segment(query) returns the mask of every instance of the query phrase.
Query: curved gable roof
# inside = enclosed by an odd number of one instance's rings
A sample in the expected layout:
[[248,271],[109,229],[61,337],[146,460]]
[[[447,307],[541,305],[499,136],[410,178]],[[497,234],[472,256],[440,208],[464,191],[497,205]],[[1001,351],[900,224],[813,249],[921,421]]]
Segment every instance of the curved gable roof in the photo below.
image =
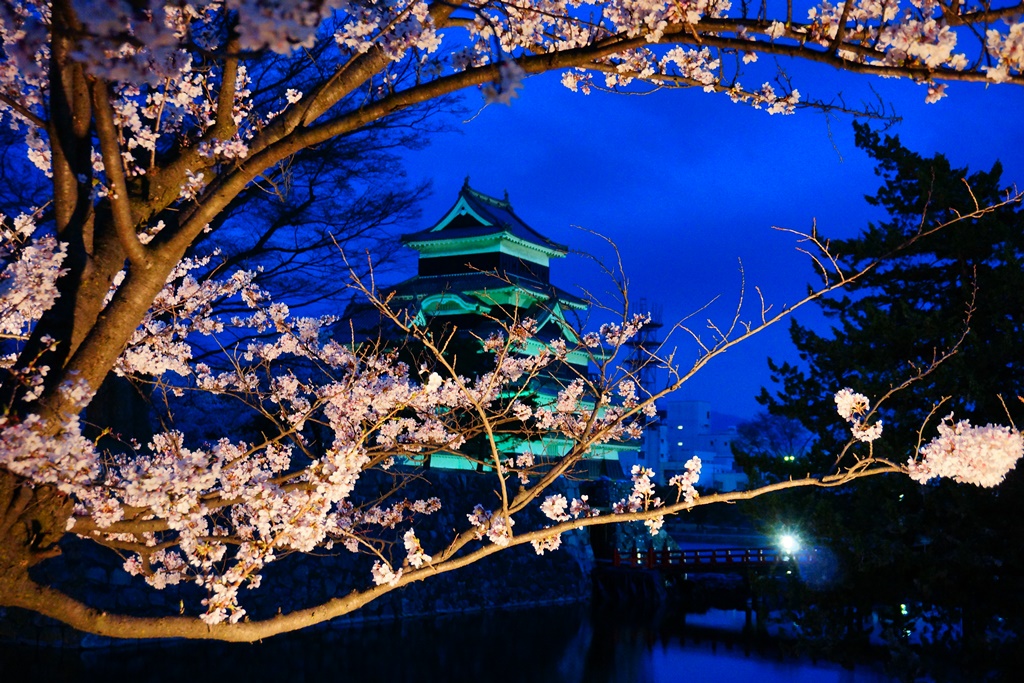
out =
[[551,241],[529,226],[516,215],[506,195],[505,199],[497,199],[469,187],[468,177],[452,207],[433,227],[426,230],[401,236],[401,241],[410,246],[421,244],[458,241],[506,234],[519,241],[545,252],[550,256],[565,256],[568,252],[567,246]]

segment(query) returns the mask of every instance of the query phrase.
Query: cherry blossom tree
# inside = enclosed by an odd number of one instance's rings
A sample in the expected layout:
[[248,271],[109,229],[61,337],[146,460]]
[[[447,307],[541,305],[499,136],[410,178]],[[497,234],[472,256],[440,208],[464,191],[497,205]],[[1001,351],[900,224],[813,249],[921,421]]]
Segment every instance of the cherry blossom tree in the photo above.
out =
[[[252,271],[196,278],[212,261],[189,252],[256,185],[279,174],[293,156],[333,140],[356,139],[361,131],[465,89],[477,87],[487,103],[509,103],[527,75],[558,70],[570,90],[696,87],[775,114],[832,103],[807,100],[784,78],[754,88],[741,85],[742,69],[761,55],[810,60],[869,75],[909,78],[925,84],[930,102],[942,97],[948,81],[1024,84],[1024,5],[873,2],[815,6],[799,15],[793,6],[732,9],[729,2],[409,2],[218,0],[159,3],[142,0],[11,0],[0,5],[0,118],[23,139],[28,159],[53,189],[47,202],[3,219],[0,333],[6,344],[0,430],[0,604],[27,608],[97,634],[138,637],[174,636],[250,640],[317,623],[351,611],[398,587],[467,565],[502,549],[530,543],[540,552],[555,548],[563,531],[617,521],[645,521],[656,530],[663,515],[722,500],[736,500],[794,486],[832,486],[885,471],[990,484],[1001,478],[976,460],[1008,467],[1019,457],[1020,435],[999,428],[944,425],[940,439],[904,464],[874,458],[870,446],[882,431],[853,390],[836,402],[854,428],[853,458],[834,472],[729,495],[696,496],[699,461],[674,481],[674,503],[654,496],[648,469],[635,469],[633,493],[601,516],[584,501],[559,498],[549,489],[597,444],[637,435],[657,399],[679,386],[715,356],[786,315],[763,306],[749,325],[741,317],[697,340],[702,352],[692,366],[680,366],[671,354],[651,349],[647,362],[668,371],[667,386],[643,388],[615,359],[645,322],[621,292],[619,322],[524,355],[534,321],[504,320],[505,334],[482,342],[495,357],[491,370],[468,378],[445,356],[445,344],[390,307],[370,283],[354,282],[401,331],[427,350],[425,365],[413,369],[390,351],[325,339],[322,320],[295,317],[256,285]],[[235,398],[272,426],[253,440],[228,434],[213,444],[189,444],[172,427],[117,452],[100,450],[81,422],[82,411],[110,372],[160,382],[162,392],[201,390]],[[188,579],[207,589],[203,618],[144,619],[102,613],[32,579],[27,570],[60,550],[56,543],[69,531],[125,553],[127,571],[145,576],[153,588]],[[393,499],[380,504],[350,499],[361,472],[416,462],[434,450],[456,451],[469,439],[483,440],[498,504],[481,504],[443,547],[422,547],[414,521],[443,502]],[[279,554],[335,545],[376,557],[367,584],[317,607],[258,621],[246,620],[238,589],[259,585],[261,569]],[[590,355],[600,372],[567,381],[549,403],[531,398],[527,386],[573,351]],[[571,445],[560,459],[542,463],[501,454],[502,435],[556,433]],[[229,350],[226,368],[195,362],[194,349],[213,348],[228,330],[257,331],[261,339]],[[826,278],[811,300],[862,275],[842,272],[816,234],[808,236]],[[538,507],[552,524],[516,532],[517,515]],[[406,556],[398,563],[382,549],[397,532]],[[225,302],[246,312],[230,318],[215,313]],[[263,90],[252,76],[258,72],[276,84]],[[311,60],[291,88],[288,75]]]

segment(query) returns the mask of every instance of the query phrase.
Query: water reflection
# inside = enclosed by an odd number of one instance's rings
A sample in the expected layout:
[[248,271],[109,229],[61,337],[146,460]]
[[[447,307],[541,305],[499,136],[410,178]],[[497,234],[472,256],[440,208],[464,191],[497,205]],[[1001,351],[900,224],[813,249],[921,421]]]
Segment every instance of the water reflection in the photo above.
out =
[[851,670],[783,655],[774,645],[750,641],[742,635],[743,612],[712,612],[702,617],[669,612],[654,615],[578,606],[432,618],[396,624],[354,627],[281,637],[248,646],[199,643],[124,646],[114,649],[74,652],[47,651],[25,647],[0,647],[0,670],[5,680],[74,681],[130,681],[193,683],[236,680],[301,682],[350,681],[489,683],[548,681],[570,683],[657,683],[673,681],[824,683],[879,683],[890,680],[865,667]]
[[657,614],[625,614],[610,609],[594,612],[595,634],[587,655],[589,665],[583,680],[605,683],[663,683],[686,680],[712,681],[722,683],[736,681],[766,683],[882,683],[894,680],[867,666],[851,669],[795,656],[778,642],[754,639],[745,634],[746,616],[742,610],[710,610],[704,614],[688,614],[666,610]]

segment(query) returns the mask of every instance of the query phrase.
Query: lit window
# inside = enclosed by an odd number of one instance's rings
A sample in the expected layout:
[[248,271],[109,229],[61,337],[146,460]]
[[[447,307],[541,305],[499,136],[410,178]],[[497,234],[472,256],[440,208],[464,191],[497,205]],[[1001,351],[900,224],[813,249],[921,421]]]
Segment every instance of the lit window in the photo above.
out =
[[677,442],[677,446],[681,447],[682,445],[683,447],[683,442]]
[[683,426],[682,425],[678,425],[677,428],[677,430],[682,430],[683,428]]

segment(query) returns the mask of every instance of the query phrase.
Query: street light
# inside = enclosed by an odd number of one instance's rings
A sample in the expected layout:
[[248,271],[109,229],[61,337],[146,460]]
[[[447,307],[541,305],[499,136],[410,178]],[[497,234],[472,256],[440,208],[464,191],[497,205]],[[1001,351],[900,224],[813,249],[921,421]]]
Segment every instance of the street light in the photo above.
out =
[[799,540],[794,534],[787,533],[780,536],[778,542],[780,549],[786,556],[793,555],[800,550],[800,544]]

